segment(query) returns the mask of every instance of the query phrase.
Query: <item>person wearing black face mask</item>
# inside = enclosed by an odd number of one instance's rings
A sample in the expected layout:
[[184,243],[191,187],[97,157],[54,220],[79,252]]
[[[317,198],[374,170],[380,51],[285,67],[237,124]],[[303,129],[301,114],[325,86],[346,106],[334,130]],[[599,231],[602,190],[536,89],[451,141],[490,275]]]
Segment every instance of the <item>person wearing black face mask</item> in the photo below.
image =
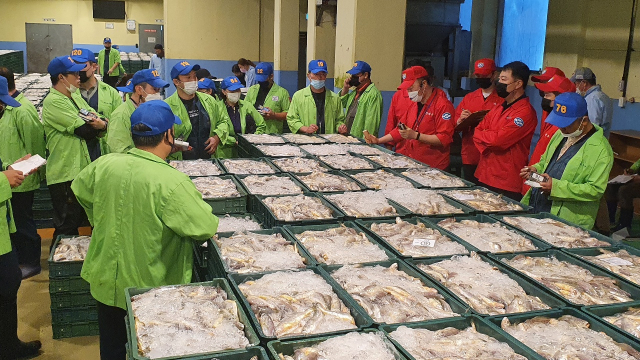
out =
[[290,96],[288,91],[274,82],[274,75],[272,63],[262,62],[256,66],[256,81],[259,83],[250,87],[244,100],[254,106],[260,113],[264,119],[266,124],[266,134],[279,134],[285,132],[290,132],[287,123],[287,115],[290,105]]
[[[343,106],[346,110],[345,124],[350,135],[359,138],[364,138],[363,130],[367,130],[371,135],[377,135],[380,125],[383,107],[382,97],[380,92],[371,80],[371,69],[370,65],[363,61],[357,61],[352,69],[346,72],[351,76],[345,79],[342,90],[340,94]],[[355,91],[349,91],[350,87],[356,87]]]

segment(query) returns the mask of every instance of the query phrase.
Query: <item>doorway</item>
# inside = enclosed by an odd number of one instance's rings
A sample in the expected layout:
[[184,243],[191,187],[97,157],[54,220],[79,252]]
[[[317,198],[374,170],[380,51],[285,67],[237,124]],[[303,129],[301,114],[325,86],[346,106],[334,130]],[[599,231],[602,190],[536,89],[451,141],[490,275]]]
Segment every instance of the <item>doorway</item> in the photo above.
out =
[[154,53],[154,46],[157,44],[162,44],[164,47],[163,29],[164,25],[146,24],[139,24],[139,52],[150,53]]
[[46,73],[49,62],[56,57],[70,54],[73,48],[72,25],[62,24],[54,24],[26,23],[27,71],[27,72]]

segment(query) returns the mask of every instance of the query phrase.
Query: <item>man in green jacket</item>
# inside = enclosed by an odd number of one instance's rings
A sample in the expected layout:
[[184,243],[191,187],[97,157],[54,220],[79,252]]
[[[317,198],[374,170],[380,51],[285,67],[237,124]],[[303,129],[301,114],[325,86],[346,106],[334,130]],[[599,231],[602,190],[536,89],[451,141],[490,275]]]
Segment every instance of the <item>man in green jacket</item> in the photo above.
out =
[[104,82],[115,88],[116,85],[121,74],[121,59],[119,51],[111,47],[111,39],[107,36],[103,41],[104,49],[100,50],[98,57],[98,73],[102,75]]
[[326,61],[322,60],[312,60],[309,64],[307,77],[311,81],[309,86],[296,92],[293,97],[287,115],[287,119],[288,125],[292,133],[319,134],[331,134],[336,133],[347,134],[348,130],[344,122],[344,115],[341,102],[339,96],[331,90],[326,89],[325,84],[328,71]]
[[80,203],[86,211],[93,230],[91,244],[83,265],[81,276],[90,284],[91,295],[98,301],[98,321],[100,336],[101,359],[125,359],[127,336],[125,327],[126,305],[125,289],[129,287],[151,287],[191,283],[193,262],[192,241],[203,242],[215,235],[219,221],[188,177],[171,167],[165,160],[172,150],[174,141],[173,126],[182,123],[166,103],[159,101],[150,101],[139,106],[131,116],[133,142],[137,146],[124,154],[110,154],[102,157],[83,170],[73,182],[72,189]]
[[[364,138],[363,130],[367,130],[371,134],[377,136],[381,120],[383,109],[383,100],[380,92],[371,80],[371,67],[365,61],[357,61],[352,69],[346,72],[352,76],[345,79],[340,95],[343,105],[346,110],[345,121],[349,133],[353,136],[359,138]],[[350,87],[355,87],[355,91],[349,91]]]
[[541,173],[545,180],[538,183],[540,187],[532,187],[521,201],[534,207],[534,212],[548,212],[590,230],[594,225],[599,206],[599,202],[605,191],[613,161],[613,153],[608,141],[603,134],[603,130],[589,121],[586,101],[578,94],[569,92],[558,95],[554,102],[554,109],[545,121],[560,128],[551,139],[546,151],[537,164],[523,168],[520,175],[528,180],[532,172]]
[[116,109],[111,115],[108,132],[106,136],[107,140],[106,142],[110,152],[125,153],[130,149],[134,147],[131,134],[131,116],[136,108],[141,104],[149,101],[158,100],[162,100],[161,94],[161,90],[169,86],[169,83],[161,79],[158,72],[153,69],[138,70],[125,86],[116,88],[124,93],[130,94],[129,98]]
[[249,103],[259,110],[266,123],[266,134],[279,134],[283,133],[284,122],[287,122],[287,112],[290,106],[290,96],[287,90],[274,83],[273,67],[271,63],[261,62],[256,67],[256,80],[258,84],[251,86],[248,91],[244,101]]
[[81,113],[86,111],[91,112],[91,107],[80,97],[71,97],[80,85],[79,71],[85,70],[85,65],[77,64],[68,56],[62,56],[53,59],[48,66],[48,71],[51,77],[52,87],[43,102],[42,117],[46,139],[46,145],[49,152],[46,169],[46,176],[54,210],[54,239],[59,235],[77,235],[79,226],[86,222],[86,214],[77,201],[71,190],[71,183],[80,171],[96,158],[91,156],[86,144],[107,133],[107,122],[99,118],[97,114],[93,114],[94,118],[81,117]]
[[[14,74],[6,68],[0,66],[0,97],[4,97],[9,103],[5,103],[4,110],[0,110],[0,157],[8,164],[12,164],[17,160],[29,154],[45,157],[45,147],[44,130],[35,107],[26,97],[15,89]],[[34,200],[35,191],[39,189],[44,171],[39,171],[25,179],[22,185],[12,189],[13,195],[11,200],[16,227],[16,233],[11,235],[11,240],[18,257],[24,279],[40,273],[41,238],[38,234],[32,208]],[[1,99],[0,104],[4,103]]]
[[235,143],[235,139],[229,137],[229,128],[230,120],[222,104],[210,96],[197,91],[198,84],[195,72],[201,68],[198,64],[192,65],[185,60],[176,64],[171,71],[171,76],[177,91],[171,96],[165,100],[171,107],[175,115],[181,119],[182,124],[177,126],[175,130],[177,139],[183,140],[189,143],[192,149],[187,151],[179,151],[171,155],[170,159],[183,160],[203,159],[216,157],[221,158],[228,156],[220,150],[220,144],[230,144]]

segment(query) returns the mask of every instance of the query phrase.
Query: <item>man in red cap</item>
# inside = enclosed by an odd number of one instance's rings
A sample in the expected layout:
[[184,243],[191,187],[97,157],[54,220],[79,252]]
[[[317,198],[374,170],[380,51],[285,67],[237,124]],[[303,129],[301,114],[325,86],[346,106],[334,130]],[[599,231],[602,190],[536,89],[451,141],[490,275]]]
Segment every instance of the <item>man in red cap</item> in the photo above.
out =
[[536,75],[531,77],[531,80],[536,83],[545,83],[549,81],[552,77],[557,76],[566,77],[563,71],[558,68],[554,67],[545,67],[541,73],[540,75]]
[[405,128],[400,124],[388,134],[379,139],[372,134],[365,132],[365,139],[367,143],[380,144],[397,141],[396,151],[400,153],[439,169],[447,169],[449,165],[450,145],[453,139],[455,125],[453,117],[455,109],[442,90],[432,86],[430,76],[424,68],[419,66],[414,66],[407,70],[405,79],[399,88],[408,91],[408,96],[412,103],[407,114]]
[[[409,99],[407,90],[402,88],[398,87],[392,98],[388,114],[388,117],[385,129],[385,135],[389,134],[393,130],[396,128],[398,123],[402,122],[406,124],[406,120],[405,119],[410,105],[414,103]],[[404,82],[410,69],[410,67],[402,72],[402,81]]]
[[[456,124],[459,124],[473,113],[483,110],[490,110],[497,105],[501,104],[504,100],[498,96],[495,90],[495,83],[498,76],[495,63],[492,59],[481,59],[475,62],[474,71],[475,81],[480,88],[466,95],[456,109]],[[480,158],[480,153],[473,141],[473,135],[476,124],[462,129],[462,144],[461,153],[463,165],[463,174],[465,179],[477,183],[477,179],[474,175]]]

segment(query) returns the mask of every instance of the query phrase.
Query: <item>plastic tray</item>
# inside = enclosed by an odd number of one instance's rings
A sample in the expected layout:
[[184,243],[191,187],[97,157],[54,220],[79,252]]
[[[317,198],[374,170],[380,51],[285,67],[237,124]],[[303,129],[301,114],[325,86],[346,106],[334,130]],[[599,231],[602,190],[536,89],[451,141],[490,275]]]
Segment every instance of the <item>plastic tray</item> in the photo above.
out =
[[284,140],[286,144],[295,145],[310,145],[321,144],[325,144],[329,143],[329,141],[315,134],[304,134],[304,135],[309,137],[310,138],[314,138],[322,140],[322,142],[295,142],[288,140],[284,135],[286,134],[283,134],[279,136]]
[[[328,224],[324,225],[314,225],[292,226],[285,226],[284,229],[287,233],[287,236],[298,243],[298,246],[305,250],[314,260],[319,266],[327,266],[323,263],[320,263],[308,249],[297,239],[296,235],[300,234],[306,231],[322,231],[333,228],[337,228],[341,224]],[[365,232],[353,222],[348,221],[343,223],[347,228],[352,228],[358,232],[363,232],[369,241],[383,250],[389,259],[392,260],[396,258],[395,254],[379,243],[376,239]]]
[[[560,296],[549,290],[526,278],[520,276],[520,274],[498,261],[494,260],[483,254],[479,254],[480,258],[494,267],[498,267],[498,270],[519,284],[525,291],[529,295],[537,297],[552,309],[567,306]],[[489,316],[489,314],[480,312],[474,309],[462,299],[452,290],[448,289],[445,285],[440,283],[419,268],[418,265],[430,265],[452,258],[449,256],[445,257],[417,260],[407,260],[408,263],[416,269],[419,273],[444,287],[448,293],[458,301],[468,306],[472,312],[481,316]]]
[[[251,160],[265,162],[272,169],[273,169],[275,174],[282,172],[267,158],[258,157],[254,157],[247,153],[248,157],[244,160]],[[232,174],[224,164],[224,160],[236,160],[234,159],[222,159],[219,161],[222,169],[224,169],[225,173],[230,174]],[[255,175],[274,175],[272,174],[252,174]],[[236,175],[252,175],[250,174],[233,174]]]
[[286,143],[288,144],[262,144],[259,146],[290,146],[297,147],[301,150],[299,155],[289,155],[277,156],[271,155],[264,153],[261,149],[256,146],[254,146],[250,149],[249,154],[257,157],[276,158],[299,157],[303,157],[311,154],[306,152],[296,144]]
[[[224,168],[217,159],[213,158],[209,159],[203,159],[210,161],[215,164],[215,165],[221,173],[217,175],[187,175],[192,178],[195,177],[201,177],[220,176],[225,175],[227,174],[225,169]],[[167,160],[167,163],[176,162],[187,162],[191,160]]]
[[[640,300],[640,288],[630,282],[611,275],[609,271],[604,271],[597,267],[587,262],[556,249],[550,249],[544,252],[533,252],[519,253],[522,255],[533,257],[544,257],[555,256],[557,260],[564,261],[581,267],[589,271],[594,275],[608,277],[614,279],[619,287],[623,290],[629,293],[633,301]],[[562,298],[568,305],[579,308],[585,306],[585,304],[577,304],[572,302],[548,288],[544,285],[536,280],[526,275],[522,272],[503,262],[502,259],[511,259],[516,256],[519,256],[516,254],[489,254],[489,256],[497,260],[506,267],[514,271],[523,277],[537,284],[538,286],[551,291]]]
[[389,339],[403,354],[407,359],[416,360],[413,356],[395,340],[389,335],[400,326],[404,326],[414,329],[426,329],[432,331],[436,331],[451,327],[461,330],[468,328],[475,324],[476,332],[487,335],[499,341],[507,344],[515,352],[531,360],[543,360],[545,359],[505,332],[500,329],[496,329],[477,315],[468,315],[463,318],[451,318],[426,322],[404,324],[386,325],[380,326],[380,330],[384,331]]
[[50,293],[51,309],[75,308],[80,307],[96,306],[97,302],[89,292],[67,292],[63,293]]
[[[306,155],[299,158],[309,159],[312,160],[317,161],[320,167],[324,168],[327,172],[333,169],[321,161],[316,157],[311,155]],[[274,161],[272,161],[272,164],[276,167],[277,167],[280,172],[284,172],[292,174],[310,174],[311,172],[312,171],[300,172],[294,172],[286,171],[282,168]],[[285,158],[277,158],[279,159],[275,159],[273,160],[283,159]]]
[[[370,171],[379,170],[380,166],[377,164],[368,160],[369,159],[364,159],[363,157],[356,154],[348,153],[347,154],[335,155],[311,155],[316,157],[322,164],[328,167],[333,170],[344,171],[342,172],[349,171]],[[346,156],[344,155],[349,155],[354,157],[365,161],[365,163],[369,164],[373,167],[369,169],[341,169],[333,166],[326,162],[321,159],[322,156]]]
[[263,175],[236,175],[236,177],[246,193],[249,194],[248,199],[248,210],[251,212],[255,212],[258,208],[256,196],[260,195],[263,196],[276,196],[295,195],[299,194],[283,194],[267,195],[255,194],[250,191],[248,187],[244,182],[244,178],[251,176],[256,176],[263,177],[272,176],[285,178],[289,178],[295,185],[299,187],[302,193],[310,192],[309,190],[305,185],[300,182],[293,176],[288,173],[277,173],[279,174]]
[[[208,240],[209,255],[207,261],[208,264],[207,269],[208,273],[211,278],[226,278],[228,274],[234,274],[237,272],[230,271],[228,264],[223,260],[220,248],[218,246],[213,240]],[[298,253],[301,256],[308,267],[313,267],[317,264],[314,258],[306,252],[307,251],[294,240],[290,238],[288,233],[281,228],[277,227],[273,229],[250,231],[253,233],[265,235],[269,235],[280,234],[287,240],[295,246]],[[219,233],[218,238],[223,238],[233,236],[233,232]],[[270,272],[281,271],[279,270],[275,270]]]
[[[337,170],[329,170],[325,173],[339,176],[345,179],[345,181],[349,181],[353,182],[358,186],[360,190],[365,190],[367,186],[365,186],[355,179],[347,175],[343,171]],[[344,191],[320,191],[312,190],[301,178],[301,176],[309,175],[309,173],[305,174],[292,174],[292,176],[296,178],[296,180],[304,185],[310,192],[325,193],[331,194],[332,193],[339,193]],[[359,191],[359,190],[350,190],[353,191]]]
[[[149,358],[139,355],[134,315],[132,310],[131,297],[148,292],[151,288],[137,289],[139,288],[125,288],[127,307],[127,315],[126,322],[129,330],[127,334],[130,347],[130,354],[132,359],[140,360]],[[240,322],[244,325],[245,334],[251,346],[257,345],[259,340],[246,314],[242,308],[238,306],[238,314]],[[218,286],[226,292],[229,300],[238,301],[230,286],[226,279],[214,279],[208,282],[189,284],[183,286]],[[188,357],[168,357],[163,359],[182,359]],[[211,354],[228,353],[230,350],[209,353]],[[199,356],[206,354],[193,354]],[[238,349],[243,351],[246,349]]]
[[96,306],[89,306],[85,307],[79,307],[68,309],[51,309],[52,320],[52,324],[57,325],[61,325],[73,323],[86,322],[94,322],[98,321],[98,312]]
[[348,214],[329,198],[328,196],[339,194],[348,193],[346,192],[335,192],[335,193],[324,195],[319,195],[319,197],[323,197],[326,201],[330,203],[337,209],[341,211],[344,215],[345,220],[356,220],[360,219],[365,220],[391,219],[394,219],[398,217],[405,218],[412,215],[412,212],[398,204],[392,201],[387,199],[387,203],[395,209],[397,214],[386,216],[370,217],[366,217],[358,218],[354,216]]
[[609,270],[606,268],[588,259],[582,258],[582,256],[595,256],[603,254],[598,250],[600,249],[609,250],[607,251],[616,252],[622,250],[627,251],[630,255],[640,256],[640,250],[635,248],[629,247],[602,247],[600,248],[581,248],[565,249],[561,249],[561,251],[578,258],[582,261],[586,262],[599,269],[608,273],[614,277],[623,279],[632,283],[636,284],[636,286],[640,286],[640,284],[636,283],[629,279],[628,279],[621,275]]
[[333,213],[333,217],[328,219],[314,219],[308,220],[288,221],[277,219],[275,215],[264,202],[265,196],[256,196],[257,201],[258,200],[256,209],[254,212],[263,222],[266,228],[270,228],[278,226],[291,225],[293,226],[298,225],[312,225],[332,223],[343,220],[345,216],[341,211],[321,196],[315,193],[305,193],[304,196],[313,197],[320,199],[322,203],[330,209]]
[[603,305],[587,306],[582,308],[581,310],[589,315],[594,317],[603,323],[617,331],[635,339],[639,339],[637,337],[630,333],[624,330],[605,320],[604,321],[604,317],[610,316],[625,312],[630,308],[636,308],[640,307],[640,301],[630,303],[622,304]]
[[58,278],[75,277],[79,277],[83,266],[83,261],[76,261],[56,262],[53,260],[53,256],[57,247],[59,243],[62,238],[71,238],[76,236],[69,236],[59,235],[55,240],[51,248],[48,260],[49,270],[49,278]]
[[[444,201],[456,208],[460,209],[464,212],[460,214],[451,213],[439,214],[433,214],[429,215],[421,214],[414,212],[410,212],[415,216],[423,217],[428,218],[448,218],[454,216],[466,216],[475,213],[475,210],[472,208],[459,202],[453,200],[446,196],[443,196]],[[402,205],[395,201],[389,200],[397,204]],[[430,190],[428,189],[420,189],[423,190]]]
[[377,189],[370,187],[366,184],[357,179],[354,175],[362,173],[379,171],[382,170],[390,174],[391,175],[407,181],[416,189],[419,185],[419,184],[412,180],[400,175],[392,169],[387,168],[381,169],[383,168],[378,168],[371,170],[343,170],[343,172],[351,177],[355,180],[359,182],[364,188],[371,190],[386,190],[384,189]]
[[247,200],[248,196],[244,188],[234,176],[230,175],[224,175],[220,176],[211,176],[222,179],[230,179],[235,184],[240,196],[238,197],[214,198],[209,199],[205,198],[203,200],[211,206],[213,214],[243,213],[247,212]]
[[[255,145],[262,145],[260,144],[250,142],[242,135],[237,135],[236,138],[238,142],[238,148],[243,150],[252,155],[253,155],[252,152],[255,152]],[[270,134],[275,137],[283,139],[283,143],[279,144],[280,145],[282,145],[286,144],[286,140],[283,138],[275,134]],[[278,145],[278,144],[263,144],[266,145]]]
[[57,339],[78,337],[91,336],[95,336],[99,335],[99,329],[98,322],[96,321],[94,322],[73,323],[61,324],[52,324],[53,335],[53,339]]
[[[366,142],[361,143],[363,144],[357,144],[355,143],[351,145],[361,145],[371,147],[381,151],[381,152],[392,155],[396,155],[398,154],[394,151],[389,150],[384,147],[385,146],[376,145],[366,144]],[[349,151],[351,154],[356,155],[362,155],[358,153]],[[363,155],[365,156],[367,156],[368,155]]]
[[477,187],[458,189],[459,190],[477,190],[477,189],[502,197],[502,199],[508,203],[515,204],[519,205],[523,210],[496,211],[492,212],[488,212],[476,209],[471,206],[466,202],[462,200],[458,200],[452,196],[448,194],[450,190],[441,190],[443,195],[449,197],[455,201],[462,204],[466,205],[472,208],[477,213],[503,214],[524,213],[529,213],[532,209],[531,207],[520,202],[511,199],[505,196],[502,196],[483,187]]
[[[358,156],[365,158],[365,159],[373,164],[379,168],[386,169],[403,170],[408,168],[405,167],[388,167],[381,164],[375,161],[370,158],[372,156],[377,156],[375,155],[362,155],[358,154]],[[398,153],[391,153],[393,154],[388,154],[399,158],[404,158],[408,161],[415,163],[419,166],[426,169],[430,168],[430,166],[421,162]]]
[[447,175],[451,177],[456,178],[460,180],[464,183],[464,186],[442,187],[434,187],[425,185],[403,174],[404,171],[407,171],[411,169],[395,169],[396,173],[401,176],[414,182],[418,186],[415,186],[419,188],[439,190],[463,189],[477,186],[473,183],[457,176],[442,170],[433,168],[428,170],[433,170],[438,171]]
[[49,278],[49,292],[52,293],[77,292],[90,292],[90,285],[83,278],[79,277],[55,278]]

